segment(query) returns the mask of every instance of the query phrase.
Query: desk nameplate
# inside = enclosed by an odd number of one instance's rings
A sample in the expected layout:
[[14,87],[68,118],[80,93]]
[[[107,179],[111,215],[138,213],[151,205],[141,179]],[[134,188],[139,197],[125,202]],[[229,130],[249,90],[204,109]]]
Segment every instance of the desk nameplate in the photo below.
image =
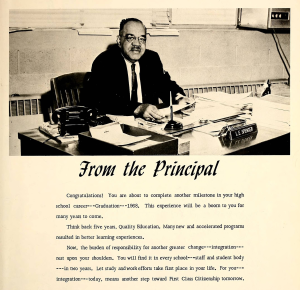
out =
[[227,137],[231,140],[238,139],[236,138],[241,138],[250,134],[257,132],[257,125],[254,123],[250,124],[245,124],[238,126],[228,126]]
[[258,133],[256,130],[256,132],[248,134],[240,138],[236,138],[231,140],[226,136],[223,136],[219,137],[220,142],[222,146],[227,148],[232,149],[238,148],[242,146],[246,146],[250,145],[256,138]]

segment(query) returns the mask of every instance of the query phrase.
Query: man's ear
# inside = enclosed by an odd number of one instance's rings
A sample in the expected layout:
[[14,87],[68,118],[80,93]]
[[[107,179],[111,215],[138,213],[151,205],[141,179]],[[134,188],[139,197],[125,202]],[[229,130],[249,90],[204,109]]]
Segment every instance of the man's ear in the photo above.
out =
[[118,46],[121,47],[120,38],[119,34],[117,37],[116,43],[117,41]]

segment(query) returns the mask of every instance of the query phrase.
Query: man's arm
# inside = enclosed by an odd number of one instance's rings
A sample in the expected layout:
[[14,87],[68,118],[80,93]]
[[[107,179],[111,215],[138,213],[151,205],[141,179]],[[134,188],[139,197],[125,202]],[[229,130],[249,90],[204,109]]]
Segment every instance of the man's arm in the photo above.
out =
[[170,75],[165,69],[164,71],[163,65],[158,54],[156,52],[157,63],[158,83],[160,84],[158,87],[160,91],[159,94],[160,99],[162,100],[165,105],[169,105],[170,103],[170,91],[172,96],[172,101],[173,103],[177,103],[177,99],[181,96],[185,96],[184,90],[175,82],[177,81],[172,80]]
[[[166,77],[166,82],[169,82],[170,91],[172,92],[172,97],[177,95],[179,94],[183,96],[185,96],[185,92],[184,91],[175,81],[171,80],[171,77],[167,71],[164,71],[165,79]],[[175,97],[174,97],[174,99],[175,101]]]
[[[146,119],[151,120],[159,120],[165,117],[159,111],[157,107],[162,107],[170,105],[170,90],[172,93],[172,101],[174,104],[185,95],[183,90],[176,82],[172,80],[168,72],[164,71],[162,63],[159,56],[156,52],[152,51],[148,51],[140,62],[141,66],[143,70],[143,79],[144,83],[142,85],[143,94],[147,93],[148,97],[144,99],[145,104],[138,106],[134,112],[135,115],[139,115]],[[145,89],[145,81],[148,84],[146,92]],[[159,105],[159,98],[164,104]],[[149,83],[151,84],[149,87]]]

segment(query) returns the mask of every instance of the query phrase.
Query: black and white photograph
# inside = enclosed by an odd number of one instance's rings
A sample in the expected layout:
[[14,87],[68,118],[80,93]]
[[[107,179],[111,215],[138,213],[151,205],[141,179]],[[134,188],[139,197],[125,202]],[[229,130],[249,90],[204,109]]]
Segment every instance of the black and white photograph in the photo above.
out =
[[9,152],[11,156],[28,155],[190,155],[290,155],[290,32],[291,8],[221,8],[217,9],[159,8],[150,9],[13,9],[9,11]]

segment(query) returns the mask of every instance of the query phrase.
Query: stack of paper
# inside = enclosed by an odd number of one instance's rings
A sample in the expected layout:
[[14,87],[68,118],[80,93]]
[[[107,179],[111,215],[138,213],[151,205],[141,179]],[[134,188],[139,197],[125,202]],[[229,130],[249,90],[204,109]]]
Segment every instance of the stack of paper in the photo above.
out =
[[200,120],[200,118],[207,120],[215,122],[239,116],[240,115],[244,113],[239,110],[239,109],[234,108],[225,106],[221,104],[215,104],[215,105],[208,108],[201,108],[201,104],[195,112]]
[[275,102],[266,101],[262,98],[258,98],[252,97],[252,92],[241,94],[228,94],[220,92],[210,92],[212,93],[198,94],[193,95],[197,98],[197,114],[212,121],[222,120],[226,114],[228,116],[236,114],[243,114],[244,119],[251,119],[258,124],[267,127],[286,131],[290,131],[290,106],[286,104],[282,104]]
[[198,94],[194,94],[194,98],[195,97],[200,100],[204,100],[214,102],[218,102],[216,103],[232,106],[236,106],[250,102],[251,102],[253,93],[251,92],[239,94],[231,94],[220,92],[209,92],[211,93]]
[[58,129],[58,125],[56,124],[53,125],[48,122],[44,122],[40,127],[39,125],[39,130],[43,133],[44,133],[52,139],[56,140],[59,143],[65,144],[74,143],[72,142],[78,141],[78,135],[70,135],[66,134],[65,136],[60,136]]
[[252,120],[260,125],[288,132],[290,131],[290,105],[266,101],[262,99],[254,98],[253,105],[253,115]]
[[91,128],[90,127],[90,132],[93,138],[94,138],[116,145],[122,146],[139,142],[147,139],[151,137],[151,135],[137,136],[133,136],[123,133],[121,126],[119,123],[109,123],[111,124],[102,125]]
[[228,124],[225,122],[219,122],[215,123],[209,123],[203,126],[199,127],[193,130],[204,133],[208,134],[212,136],[218,136],[220,131]]
[[111,121],[117,122],[121,124],[125,124],[134,126],[135,124],[135,119],[133,115],[128,116],[120,115],[113,115],[107,114],[105,115],[111,119],[109,120],[113,120]]
[[[191,106],[195,103],[195,101],[191,101],[193,102],[190,102],[182,104],[174,105],[172,106],[173,112],[176,112]],[[167,116],[169,116],[171,111],[170,108],[171,107],[166,107],[168,108],[159,109],[159,113],[162,115]]]
[[197,99],[197,110],[202,117],[215,122],[224,120],[242,115],[246,119],[250,119],[252,114],[253,109],[252,102],[252,92],[245,93],[241,94],[229,94],[221,92],[209,92],[211,93],[199,94],[193,94]]

